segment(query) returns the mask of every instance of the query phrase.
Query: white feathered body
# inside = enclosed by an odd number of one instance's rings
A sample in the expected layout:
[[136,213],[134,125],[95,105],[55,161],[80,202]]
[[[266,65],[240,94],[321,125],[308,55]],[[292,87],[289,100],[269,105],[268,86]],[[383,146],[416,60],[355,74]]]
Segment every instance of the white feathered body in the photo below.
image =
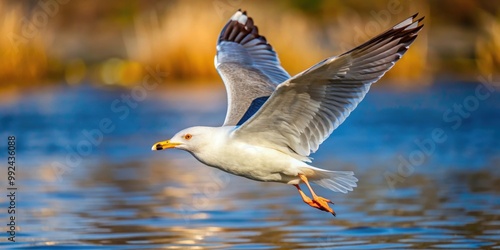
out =
[[217,168],[223,171],[257,181],[268,182],[276,182],[290,184],[300,184],[299,174],[303,174],[310,180],[324,187],[335,191],[342,192],[352,191],[352,188],[356,186],[356,179],[351,171],[329,171],[311,166],[306,163],[295,158],[286,152],[282,152],[277,149],[248,143],[243,140],[234,139],[233,131],[236,126],[226,126],[222,127],[197,127],[197,130],[203,130],[204,137],[196,143],[197,147],[187,150],[199,161],[209,166]]
[[213,128],[211,135],[210,145],[191,152],[200,162],[232,174],[258,181],[287,183],[295,179],[297,183],[299,179],[297,175],[300,173],[306,174],[300,169],[309,167],[307,164],[292,157],[287,154],[271,148],[267,148],[250,144],[240,140],[231,140],[231,131],[236,127],[232,126]]

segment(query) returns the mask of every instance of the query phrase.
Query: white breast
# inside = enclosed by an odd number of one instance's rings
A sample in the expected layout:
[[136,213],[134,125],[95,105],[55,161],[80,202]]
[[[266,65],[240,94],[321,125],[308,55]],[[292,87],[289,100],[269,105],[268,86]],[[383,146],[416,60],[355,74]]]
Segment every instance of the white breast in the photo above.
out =
[[298,167],[306,164],[286,154],[276,150],[252,145],[242,142],[233,140],[226,136],[226,138],[220,138],[214,139],[210,146],[199,151],[195,156],[199,161],[205,164],[222,170],[232,174],[259,181],[288,182],[292,177],[295,178],[298,173]]

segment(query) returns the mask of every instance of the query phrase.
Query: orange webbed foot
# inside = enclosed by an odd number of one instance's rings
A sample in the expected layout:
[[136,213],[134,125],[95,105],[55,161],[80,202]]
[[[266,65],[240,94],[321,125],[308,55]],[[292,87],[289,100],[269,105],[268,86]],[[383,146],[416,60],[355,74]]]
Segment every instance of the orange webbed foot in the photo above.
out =
[[312,188],[311,187],[306,176],[302,174],[298,174],[299,178],[306,184],[311,193],[313,198],[312,200],[303,193],[298,184],[294,186],[298,189],[298,190],[301,196],[305,203],[309,204],[310,206],[326,212],[328,212],[335,216],[337,215],[334,211],[328,204],[329,203],[334,204],[330,200],[316,195]]
[[336,216],[336,214],[332,208],[328,205],[328,203],[333,204],[330,200],[319,196],[313,196],[313,202],[318,206],[320,210],[331,213],[334,216]]
[[310,197],[305,196],[307,197],[303,198],[304,203],[308,204],[310,206],[321,210],[321,206],[309,198]]
[[328,203],[334,204],[329,200],[325,198],[321,197],[320,197],[314,194],[312,199],[305,195],[302,191],[298,185],[295,185],[304,202],[305,203],[312,207],[320,210],[323,211],[331,213],[336,217],[336,213],[329,207]]

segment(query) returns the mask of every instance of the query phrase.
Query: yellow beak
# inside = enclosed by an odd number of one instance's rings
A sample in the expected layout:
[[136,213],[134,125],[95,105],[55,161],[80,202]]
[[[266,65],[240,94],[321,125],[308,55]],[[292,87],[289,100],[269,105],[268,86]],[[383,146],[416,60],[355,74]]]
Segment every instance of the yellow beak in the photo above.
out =
[[174,148],[182,143],[172,142],[169,140],[165,140],[167,141],[163,141],[155,143],[152,147],[152,150],[161,150],[170,148]]

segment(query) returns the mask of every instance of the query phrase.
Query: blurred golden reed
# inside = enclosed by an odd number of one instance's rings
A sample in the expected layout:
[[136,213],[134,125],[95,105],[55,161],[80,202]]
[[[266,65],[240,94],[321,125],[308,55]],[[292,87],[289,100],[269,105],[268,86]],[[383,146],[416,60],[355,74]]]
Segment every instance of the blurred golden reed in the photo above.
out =
[[40,81],[47,76],[48,48],[47,41],[51,36],[49,31],[42,36],[38,35],[31,37],[26,37],[22,35],[24,16],[23,8],[18,5],[10,5],[3,1],[0,1],[0,33],[2,34],[0,37],[0,59],[0,86],[4,88],[8,86],[13,86],[21,84],[26,84]]
[[[195,7],[192,2],[180,1],[170,6],[166,13],[160,16],[154,11],[141,16],[134,20],[133,32],[124,37],[127,50],[127,59],[150,65],[160,65],[176,79],[207,80],[218,79],[217,73],[214,69],[213,60],[215,53],[215,44],[221,28],[233,13],[234,9],[227,11],[215,11],[212,1],[198,1]],[[410,15],[402,12],[395,17],[389,16],[391,22],[387,22],[384,26],[377,23],[377,27],[367,32],[366,24],[370,21],[370,17],[354,19],[343,16],[338,16],[333,20],[327,21],[328,25],[333,24],[340,20],[349,25],[339,26],[330,26],[322,25],[303,12],[293,9],[278,10],[276,5],[264,2],[249,2],[244,4],[260,31],[277,52],[283,66],[291,75],[297,74],[325,58],[342,53],[356,46],[389,28]],[[397,84],[407,83],[416,80],[422,80],[422,75],[425,70],[427,45],[425,33],[418,40],[406,56],[388,76],[398,80]],[[359,27],[361,35],[354,32],[353,27]],[[364,40],[353,42],[356,35]],[[222,17],[216,14],[225,13],[227,15]],[[196,11],[200,9],[213,11]],[[426,79],[425,83],[431,82]]]
[[[0,1],[0,32],[5,35],[0,37],[0,87],[34,87],[44,84],[78,84],[84,82],[95,84],[133,86],[141,81],[149,67],[160,67],[169,74],[166,84],[183,83],[221,83],[213,64],[217,37],[222,27],[238,8],[246,9],[262,33],[276,50],[285,69],[293,75],[328,57],[340,54],[362,43],[416,12],[425,17],[424,28],[418,38],[404,57],[387,75],[381,83],[404,87],[412,87],[430,84],[434,75],[445,75],[466,80],[474,79],[480,72],[499,72],[500,50],[499,14],[492,14],[491,10],[500,10],[492,1],[450,1],[412,1],[390,0],[372,2],[364,1],[317,0],[269,1],[219,0],[203,1],[148,1],[130,0],[125,3],[96,1],[39,0],[35,1]],[[34,25],[35,29],[26,36],[26,24]],[[434,10],[439,10],[439,15],[431,16]],[[451,13],[441,13],[445,9]]]
[[492,75],[500,73],[500,15],[494,16],[490,14],[485,12],[481,12],[480,17],[482,24],[483,29],[481,32],[485,33],[481,36],[478,36],[476,44],[477,63],[479,71],[484,75]]

